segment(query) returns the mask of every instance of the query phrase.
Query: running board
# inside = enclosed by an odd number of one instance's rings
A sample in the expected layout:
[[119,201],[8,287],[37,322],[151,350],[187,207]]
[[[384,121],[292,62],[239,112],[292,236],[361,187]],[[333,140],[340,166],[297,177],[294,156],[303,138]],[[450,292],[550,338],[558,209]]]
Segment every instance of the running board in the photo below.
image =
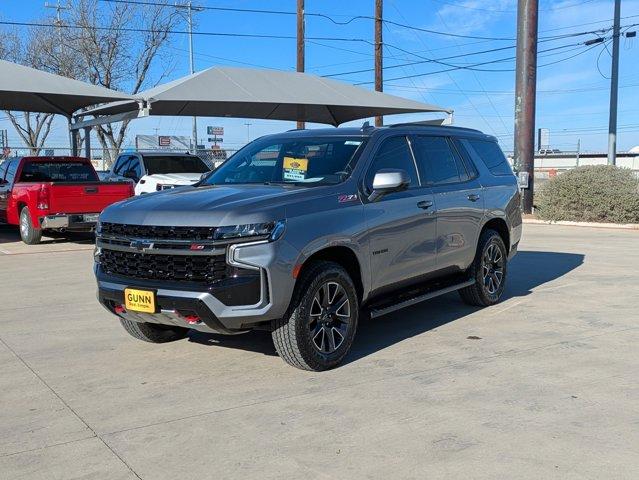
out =
[[395,304],[378,309],[374,308],[369,309],[371,318],[375,318],[418,303],[464,288],[472,285],[475,283],[475,279],[471,279],[466,281],[436,290],[431,291],[399,302]]

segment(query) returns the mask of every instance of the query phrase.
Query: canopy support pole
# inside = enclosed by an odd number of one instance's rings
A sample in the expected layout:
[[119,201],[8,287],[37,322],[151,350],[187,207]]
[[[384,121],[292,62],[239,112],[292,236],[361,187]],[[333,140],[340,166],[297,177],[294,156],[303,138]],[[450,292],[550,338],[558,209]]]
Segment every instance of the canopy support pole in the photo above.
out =
[[71,156],[78,156],[77,131],[73,129],[72,117],[68,117],[69,134],[70,148],[70,152]]
[[85,127],[84,130],[85,134],[84,138],[85,144],[85,157],[89,159],[91,159],[91,143],[90,139],[91,127]]

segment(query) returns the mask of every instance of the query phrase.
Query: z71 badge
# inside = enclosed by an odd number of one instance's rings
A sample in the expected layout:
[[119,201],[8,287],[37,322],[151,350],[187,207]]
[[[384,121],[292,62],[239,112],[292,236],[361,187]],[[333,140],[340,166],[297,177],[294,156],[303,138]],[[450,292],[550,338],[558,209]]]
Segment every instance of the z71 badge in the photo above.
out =
[[342,194],[338,196],[338,203],[345,203],[355,201],[359,200],[358,199],[358,195],[356,194]]

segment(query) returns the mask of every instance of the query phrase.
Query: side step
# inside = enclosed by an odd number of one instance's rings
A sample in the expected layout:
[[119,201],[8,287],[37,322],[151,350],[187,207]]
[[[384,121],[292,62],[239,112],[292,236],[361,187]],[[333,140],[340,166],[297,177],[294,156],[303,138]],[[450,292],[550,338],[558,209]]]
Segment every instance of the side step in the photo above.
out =
[[370,315],[372,319],[395,311],[421,302],[448,293],[473,285],[475,282],[475,278],[434,290],[428,291],[406,299],[402,299],[397,303],[380,307],[370,307]]

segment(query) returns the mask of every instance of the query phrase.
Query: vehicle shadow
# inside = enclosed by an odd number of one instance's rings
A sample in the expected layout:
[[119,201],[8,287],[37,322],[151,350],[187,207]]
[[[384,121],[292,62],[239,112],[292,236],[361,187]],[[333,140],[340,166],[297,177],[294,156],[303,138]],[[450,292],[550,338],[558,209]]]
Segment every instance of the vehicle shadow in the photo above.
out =
[[[95,235],[91,232],[67,232],[63,233],[51,232],[43,236],[40,244],[44,245],[51,244],[69,243],[80,244],[89,244],[95,242]],[[21,242],[19,230],[17,226],[9,225],[0,225],[0,244],[17,243]]]
[[[448,323],[462,318],[480,309],[464,304],[456,291],[448,294],[384,316],[362,322],[359,326],[357,335],[351,351],[343,363],[349,363],[409,338],[437,328]],[[533,289],[563,276],[582,265],[585,257],[581,254],[535,251],[520,251],[509,264],[508,278],[506,287],[502,300],[530,295]]]
[[[412,337],[437,328],[448,323],[459,319],[478,310],[463,303],[456,292],[449,294],[403,309],[381,317],[361,321],[354,344],[344,363],[350,363]],[[533,289],[563,276],[582,265],[585,255],[568,253],[535,251],[520,251],[509,264],[508,281],[503,299],[530,295]],[[258,331],[236,336],[227,336],[192,332],[189,337],[190,341],[206,345],[240,349],[270,355],[276,355],[269,332]]]

